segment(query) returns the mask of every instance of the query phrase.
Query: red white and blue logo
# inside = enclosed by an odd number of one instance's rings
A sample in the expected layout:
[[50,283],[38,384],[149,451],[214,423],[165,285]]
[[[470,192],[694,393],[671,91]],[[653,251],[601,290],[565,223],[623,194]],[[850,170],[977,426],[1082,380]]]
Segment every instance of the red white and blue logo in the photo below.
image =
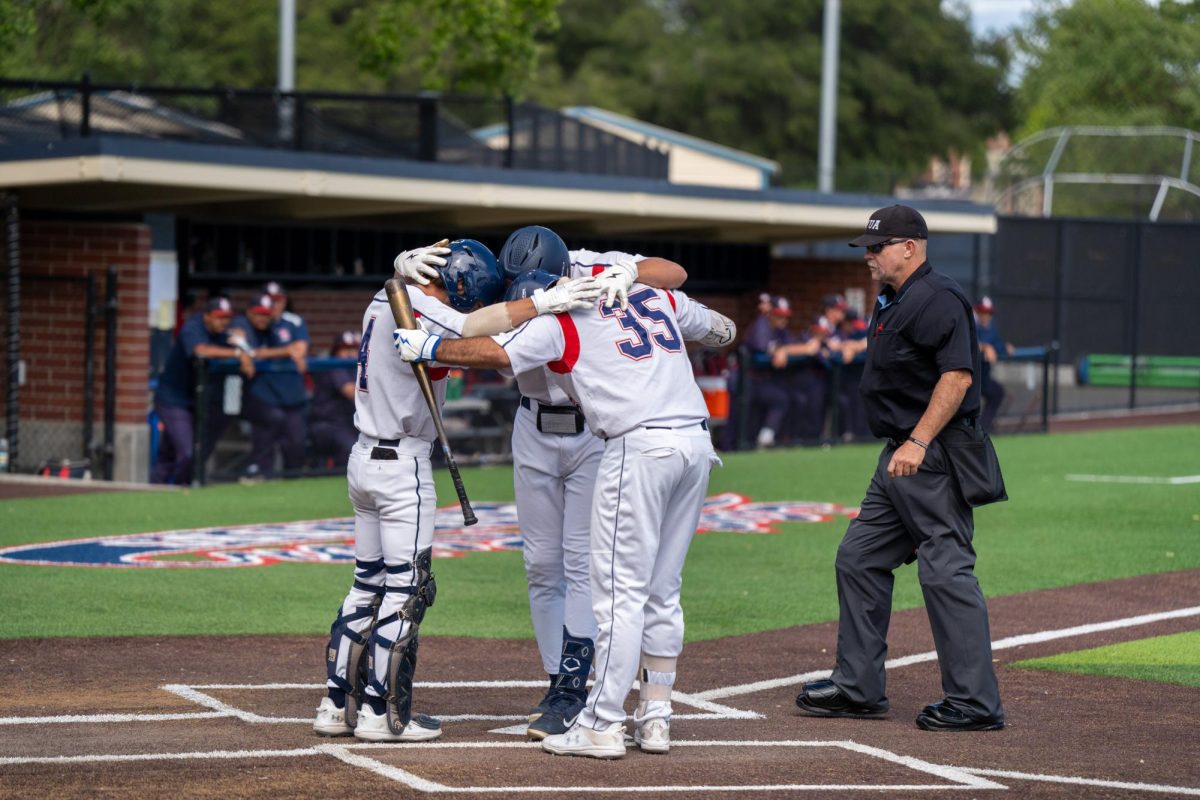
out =
[[[0,548],[0,562],[26,565],[181,568],[263,566],[278,563],[354,563],[353,519],[336,519],[166,531],[100,537]],[[828,522],[838,517],[853,518],[858,510],[829,503],[794,501],[754,503],[741,494],[724,493],[706,499],[697,532],[725,532],[749,534],[778,534],[778,523]],[[480,521],[474,526],[462,528],[459,508],[455,505],[439,509],[432,552],[435,558],[456,557],[473,553],[521,549],[522,542],[514,503],[477,503],[473,507]]]

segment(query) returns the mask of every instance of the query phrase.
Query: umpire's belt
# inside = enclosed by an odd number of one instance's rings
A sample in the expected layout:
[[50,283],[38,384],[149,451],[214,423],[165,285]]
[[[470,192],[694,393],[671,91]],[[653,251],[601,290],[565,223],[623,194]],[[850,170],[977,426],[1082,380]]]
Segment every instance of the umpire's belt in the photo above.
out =
[[360,433],[358,437],[358,443],[370,448],[370,460],[398,460],[401,455],[431,458],[434,443],[415,438],[405,437],[394,439],[379,439]]
[[541,432],[563,435],[575,435],[581,433],[584,429],[584,416],[574,405],[561,406],[547,405],[526,396],[521,396],[521,405],[525,408],[535,412],[537,429]]

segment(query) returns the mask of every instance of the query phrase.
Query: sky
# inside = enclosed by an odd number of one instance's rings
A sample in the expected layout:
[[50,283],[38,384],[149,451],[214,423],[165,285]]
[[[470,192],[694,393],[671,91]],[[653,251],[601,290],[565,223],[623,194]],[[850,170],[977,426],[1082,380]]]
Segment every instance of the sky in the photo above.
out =
[[1036,0],[966,0],[966,4],[971,8],[974,31],[978,34],[1006,31],[1021,22],[1022,15],[1033,8]]

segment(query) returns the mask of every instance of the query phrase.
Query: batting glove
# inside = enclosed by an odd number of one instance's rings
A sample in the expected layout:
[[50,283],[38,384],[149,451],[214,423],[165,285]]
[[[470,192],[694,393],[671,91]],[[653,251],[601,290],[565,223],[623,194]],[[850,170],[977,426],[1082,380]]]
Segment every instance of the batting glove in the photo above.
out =
[[442,256],[450,255],[451,250],[444,245],[448,242],[444,240],[433,245],[400,253],[394,260],[394,269],[397,277],[423,285],[429,284],[429,279],[440,276],[437,267],[445,266],[447,262]]
[[587,276],[568,280],[561,280],[550,289],[538,289],[530,297],[538,314],[555,314],[577,309],[588,308],[601,295],[601,290],[594,277]]
[[627,295],[630,288],[637,279],[638,275],[638,266],[632,259],[622,258],[596,276],[603,294],[606,294],[605,307],[610,308],[618,302],[623,310],[628,307]]
[[396,328],[393,333],[394,346],[404,361],[411,362],[434,361],[441,337],[419,328],[414,329]]

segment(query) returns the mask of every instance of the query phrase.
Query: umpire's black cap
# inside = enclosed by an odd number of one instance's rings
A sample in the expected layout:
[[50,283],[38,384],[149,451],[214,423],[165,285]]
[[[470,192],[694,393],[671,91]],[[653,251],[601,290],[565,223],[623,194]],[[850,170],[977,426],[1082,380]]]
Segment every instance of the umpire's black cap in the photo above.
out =
[[921,214],[911,207],[897,204],[877,210],[870,216],[864,233],[848,243],[852,247],[864,247],[882,243],[894,239],[928,239],[928,227]]

